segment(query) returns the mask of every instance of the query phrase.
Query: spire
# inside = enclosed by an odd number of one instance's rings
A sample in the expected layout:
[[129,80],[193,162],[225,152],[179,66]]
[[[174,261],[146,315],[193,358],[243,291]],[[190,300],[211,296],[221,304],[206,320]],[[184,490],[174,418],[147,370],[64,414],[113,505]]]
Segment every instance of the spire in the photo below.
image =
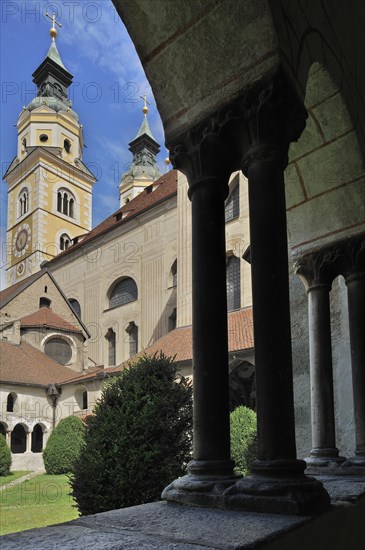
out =
[[52,26],[50,30],[50,34],[52,41],[46,57],[48,57],[58,64],[66,70],[66,68],[62,61],[56,45],[55,39],[58,33],[55,25],[58,25],[62,29],[62,24],[56,20],[56,15],[54,12],[51,17],[48,13],[44,14],[52,21]]
[[121,207],[124,203],[125,199],[132,198],[146,187],[161,177],[161,174],[156,161],[156,156],[160,151],[160,147],[153,135],[150,128],[147,117],[149,101],[148,103],[146,96],[140,98],[144,100],[144,106],[142,110],[143,114],[143,120],[139,130],[136,136],[129,144],[129,149],[133,155],[133,160],[129,170],[122,175],[121,181],[119,187],[120,191]]
[[157,143],[154,137],[150,128],[149,123],[147,118],[147,114],[149,110],[147,105],[150,105],[145,94],[144,96],[140,96],[143,101],[144,101],[144,105],[142,109],[142,111],[144,115],[142,123],[138,132],[133,141],[145,134],[148,136]]
[[73,74],[69,73],[62,61],[55,40],[57,35],[57,31],[55,25],[62,26],[57,20],[54,13],[51,17],[47,12],[46,15],[52,22],[50,33],[52,40],[46,56],[42,63],[33,74],[33,81],[37,86],[38,90],[37,97],[32,100],[25,109],[31,111],[44,104],[56,111],[67,111],[73,118],[78,119],[77,114],[71,109],[72,103],[68,96],[68,89],[71,84],[73,79]]

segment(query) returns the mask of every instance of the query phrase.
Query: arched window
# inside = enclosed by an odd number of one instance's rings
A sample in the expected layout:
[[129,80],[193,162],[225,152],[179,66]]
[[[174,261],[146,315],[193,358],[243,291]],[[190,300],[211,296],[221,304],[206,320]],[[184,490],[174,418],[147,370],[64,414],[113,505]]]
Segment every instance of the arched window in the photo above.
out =
[[79,302],[75,299],[69,299],[68,301],[73,310],[77,316],[81,319],[81,307]]
[[18,204],[18,216],[21,216],[27,213],[29,209],[29,195],[28,190],[29,189],[26,188],[22,189],[19,195]]
[[227,258],[226,266],[227,288],[227,304],[228,312],[240,308],[240,259],[233,255]]
[[106,337],[108,344],[108,367],[115,366],[116,362],[116,334],[112,328],[109,328]]
[[22,144],[23,152],[27,151],[26,150],[27,144],[27,139],[25,138],[22,139]]
[[44,353],[49,357],[57,362],[62,365],[69,363],[72,357],[72,349],[70,344],[65,340],[61,338],[57,337],[51,337],[45,344],[44,349]]
[[36,424],[31,435],[31,451],[34,453],[38,453],[42,452],[43,448],[43,431],[41,425],[37,424]]
[[134,322],[130,322],[126,330],[129,336],[129,356],[131,357],[137,353],[138,353],[138,327]]
[[177,285],[177,260],[175,260],[171,268],[172,284],[173,287],[176,287]]
[[74,211],[75,199],[69,190],[65,189],[60,189],[57,194],[57,211],[65,215],[74,218]]
[[137,286],[135,282],[132,278],[125,278],[118,282],[114,287],[110,295],[109,303],[109,307],[111,308],[127,304],[138,299],[138,291]]
[[82,392],[84,393],[82,395],[83,403],[83,410],[89,409],[88,408],[88,394],[86,390]]
[[51,300],[47,298],[43,297],[41,297],[39,301],[39,308],[44,307],[50,308],[51,304]]
[[67,139],[65,139],[64,142],[64,148],[66,152],[66,153],[70,153],[71,151],[71,144],[69,140]]
[[226,202],[225,211],[225,220],[226,222],[236,218],[239,216],[239,185],[237,184],[232,191],[229,196]]
[[65,233],[61,235],[60,240],[60,244],[59,246],[61,251],[67,250],[71,244],[71,238]]
[[178,309],[174,308],[171,314],[168,319],[168,330],[171,331],[175,329],[176,328],[177,310]]
[[16,394],[12,393],[9,393],[7,397],[7,407],[6,411],[9,412],[14,412],[14,406],[16,399]]
[[25,428],[21,424],[17,424],[11,433],[11,453],[18,454],[26,452],[26,433]]

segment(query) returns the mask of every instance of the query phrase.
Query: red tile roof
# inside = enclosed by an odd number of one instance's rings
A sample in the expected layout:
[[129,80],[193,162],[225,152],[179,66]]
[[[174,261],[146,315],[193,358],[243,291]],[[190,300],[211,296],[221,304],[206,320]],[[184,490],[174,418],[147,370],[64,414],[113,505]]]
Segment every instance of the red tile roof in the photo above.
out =
[[64,330],[70,332],[78,332],[82,333],[81,329],[77,327],[65,320],[61,317],[55,313],[48,307],[41,307],[39,310],[31,314],[20,319],[21,327],[37,327],[41,326]]
[[[132,360],[144,354],[150,355],[162,351],[165,355],[175,357],[176,362],[191,361],[192,357],[192,326],[187,326],[174,329],[141,352],[132,358]],[[254,344],[252,307],[250,307],[228,313],[228,346],[229,352],[234,352],[252,349]],[[105,374],[118,374],[131,361],[127,361],[121,365],[105,370]]]
[[77,375],[77,372],[67,367],[61,365],[32,346],[23,341],[19,346],[2,340],[0,343],[0,356],[1,360],[0,367],[0,379],[2,383],[6,382],[18,384],[42,386],[47,386],[50,384],[61,383]]
[[177,194],[177,178],[178,172],[175,170],[171,170],[153,183],[153,187],[157,187],[152,191],[148,192],[148,187],[142,192],[106,219],[84,236],[80,241],[59,254],[55,259],[50,261],[49,264],[57,260],[57,259],[66,255],[90,241],[116,227],[123,224],[131,218],[149,209],[163,201]]

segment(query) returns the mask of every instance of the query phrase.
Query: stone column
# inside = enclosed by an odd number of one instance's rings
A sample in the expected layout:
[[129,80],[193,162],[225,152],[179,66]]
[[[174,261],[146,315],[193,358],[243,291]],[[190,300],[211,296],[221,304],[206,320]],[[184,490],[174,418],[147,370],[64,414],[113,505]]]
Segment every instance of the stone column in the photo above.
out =
[[226,505],[235,508],[281,513],[310,513],[329,505],[329,498],[321,483],[304,475],[305,462],[296,458],[289,295],[288,258],[284,173],[288,160],[287,154],[290,142],[298,139],[305,126],[306,113],[304,108],[283,78],[278,76],[249,94],[244,100],[248,113],[248,124],[251,143],[243,158],[242,169],[248,179],[249,195],[251,263],[255,348],[258,438],[258,460],[252,464],[253,476],[240,480],[226,491]]
[[351,354],[352,375],[354,410],[355,434],[355,440],[356,446],[354,456],[347,461],[343,466],[351,466],[363,469],[365,468],[365,238],[361,237],[347,244],[344,248],[348,266],[344,273],[348,296],[348,307]]
[[162,499],[204,506],[218,506],[224,489],[235,482],[240,477],[233,474],[234,463],[230,458],[229,389],[226,278],[225,214],[225,200],[228,194],[228,181],[233,168],[229,150],[220,138],[214,119],[207,122],[211,132],[205,136],[206,125],[187,137],[183,144],[172,149],[171,157],[173,165],[185,173],[189,184],[189,197],[192,203],[192,303],[194,417],[193,432],[193,459],[188,465],[187,475],[173,482],[163,491]]
[[26,452],[31,452],[31,444],[32,432],[28,431],[26,433]]
[[330,308],[329,295],[332,285],[332,281],[337,273],[331,273],[334,263],[335,252],[331,253],[327,251],[311,254],[296,262],[296,272],[300,277],[307,291],[308,298],[310,370],[311,404],[312,443],[312,448],[306,462],[310,469],[328,467],[332,468],[340,465],[346,458],[340,457],[336,445],[333,381],[331,330]]

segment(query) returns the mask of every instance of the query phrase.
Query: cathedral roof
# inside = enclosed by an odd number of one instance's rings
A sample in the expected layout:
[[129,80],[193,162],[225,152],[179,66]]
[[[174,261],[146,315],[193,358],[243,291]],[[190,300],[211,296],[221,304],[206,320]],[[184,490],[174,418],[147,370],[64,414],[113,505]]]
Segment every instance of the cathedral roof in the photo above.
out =
[[0,354],[1,358],[0,371],[0,379],[2,383],[6,382],[16,384],[42,386],[47,386],[50,384],[61,383],[75,377],[76,372],[69,368],[61,365],[28,343],[22,342],[18,345],[1,340],[0,343]]
[[171,170],[153,183],[154,191],[150,185],[145,190],[106,219],[84,236],[81,241],[71,246],[48,263],[51,264],[61,257],[68,255],[78,248],[113,229],[125,223],[130,219],[154,207],[177,194],[177,176],[178,172],[175,170]]
[[70,332],[77,332],[82,333],[82,331],[78,328],[61,317],[55,313],[50,308],[46,307],[42,307],[37,311],[20,319],[21,326],[22,328],[29,327],[46,327],[51,328],[58,329]]

